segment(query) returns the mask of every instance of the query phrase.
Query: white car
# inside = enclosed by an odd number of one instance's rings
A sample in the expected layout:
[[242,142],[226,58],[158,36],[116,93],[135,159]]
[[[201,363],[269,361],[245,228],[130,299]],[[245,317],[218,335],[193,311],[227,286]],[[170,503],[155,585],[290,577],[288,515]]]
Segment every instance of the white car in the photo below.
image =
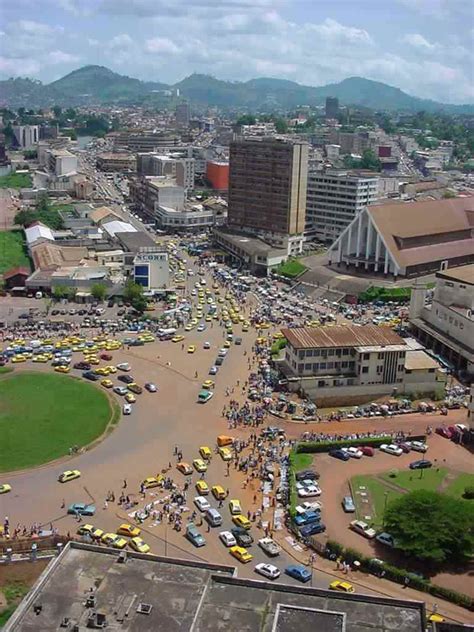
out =
[[219,533],[219,537],[220,539],[226,547],[230,547],[238,545],[237,544],[236,538],[234,536],[230,531],[223,531]]
[[206,341],[205,343],[204,341],[203,348],[206,349],[210,349],[211,347],[211,346],[210,342]]
[[310,511],[321,510],[322,506],[321,502],[316,501],[310,502],[306,501],[296,507],[295,510],[298,514],[302,514],[308,512],[306,511]]
[[360,459],[363,455],[363,453],[359,448],[351,446],[352,447],[345,448],[341,448],[352,458]]
[[351,529],[369,539],[373,539],[376,535],[376,531],[372,528],[366,523],[362,521],[358,520],[353,520],[349,525]]
[[211,508],[211,506],[209,502],[206,498],[202,496],[199,496],[194,498],[194,502],[200,511],[206,511]]
[[123,414],[126,415],[130,415],[132,412],[132,408],[131,404],[127,403],[126,402],[123,406]]
[[268,555],[272,557],[278,556],[281,550],[280,546],[270,537],[266,537],[259,540],[258,544],[262,549]]
[[273,580],[277,579],[280,575],[280,570],[276,566],[269,564],[264,563],[260,563],[255,566],[255,572],[267,578],[268,579]]
[[412,450],[419,452],[424,453],[428,450],[428,446],[424,443],[420,441],[413,441],[408,443],[411,446]]
[[127,372],[131,370],[131,367],[129,363],[125,362],[126,363],[121,363],[116,365],[119,370]]
[[383,444],[380,446],[380,450],[392,455],[399,456],[403,453],[403,449],[398,446],[394,444]]
[[298,497],[303,498],[316,497],[321,495],[321,490],[319,486],[315,485],[312,485],[298,490]]
[[201,332],[205,330],[206,328],[206,326],[203,323],[199,324],[199,325],[197,329],[198,332]]

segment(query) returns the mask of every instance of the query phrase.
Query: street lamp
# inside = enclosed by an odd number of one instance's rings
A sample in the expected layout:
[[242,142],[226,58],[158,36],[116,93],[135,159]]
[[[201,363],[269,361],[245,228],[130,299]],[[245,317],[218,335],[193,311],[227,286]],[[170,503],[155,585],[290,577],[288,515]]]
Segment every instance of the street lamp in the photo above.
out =
[[383,520],[383,527],[385,527],[385,518],[387,503],[389,493],[390,492],[386,491],[384,493],[384,501]]

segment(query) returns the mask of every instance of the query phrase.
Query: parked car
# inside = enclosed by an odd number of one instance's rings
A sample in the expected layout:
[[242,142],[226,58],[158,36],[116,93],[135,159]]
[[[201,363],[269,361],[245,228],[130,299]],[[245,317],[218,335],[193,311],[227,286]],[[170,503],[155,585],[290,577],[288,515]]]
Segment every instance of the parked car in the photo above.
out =
[[130,375],[119,375],[116,379],[126,384],[130,384],[134,383],[134,378]]
[[451,439],[453,434],[449,429],[443,426],[440,426],[435,429],[436,434],[448,439]]
[[349,525],[351,529],[369,539],[373,539],[376,535],[376,531],[372,528],[366,523],[362,521],[358,520],[354,520]]
[[237,542],[235,536],[229,531],[223,531],[219,533],[219,538],[226,547],[232,547],[237,545]]
[[310,469],[307,469],[296,473],[295,477],[297,481],[301,481],[306,479],[309,480],[318,480],[320,477],[319,473],[315,471]]
[[361,446],[359,449],[361,450],[364,456],[368,456],[373,457],[375,454],[375,449],[371,446]]
[[193,523],[189,523],[186,528],[186,536],[191,542],[194,546],[199,547],[204,546],[206,543],[205,539]]
[[347,448],[342,448],[343,452],[344,451],[352,458],[360,459],[363,455],[363,452],[359,448],[352,446]]
[[275,566],[270,564],[260,563],[255,566],[255,572],[263,576],[268,579],[273,580],[277,579],[280,575],[280,570]]
[[341,449],[333,449],[329,451],[329,455],[334,458],[336,458],[340,460],[347,461],[351,458],[349,454],[343,450]]
[[132,412],[132,407],[130,403],[124,403],[122,408],[124,416],[125,415],[130,415]]
[[95,505],[91,504],[83,503],[72,503],[68,508],[67,512],[68,514],[88,516],[94,516],[96,509]]
[[321,518],[321,511],[308,511],[303,514],[299,514],[294,517],[293,522],[298,526],[302,526],[310,523],[319,522]]
[[414,451],[425,453],[428,449],[428,447],[426,443],[419,441],[410,441],[411,449]]
[[270,537],[266,537],[259,540],[258,544],[266,554],[272,557],[278,556],[281,550],[280,546]]
[[153,393],[157,391],[157,388],[155,384],[153,383],[145,383],[144,387],[148,392]]
[[386,532],[382,532],[377,535],[375,539],[379,543],[389,547],[392,548],[396,545],[394,538],[388,533]]
[[251,534],[246,530],[242,528],[238,527],[231,528],[231,532],[236,539],[238,544],[243,547],[247,548],[253,544],[254,540]]
[[354,513],[355,511],[355,505],[352,497],[350,496],[345,496],[343,499],[342,504],[343,508],[346,513]]
[[205,497],[201,496],[198,496],[194,498],[194,502],[200,511],[204,512],[208,510],[211,506],[209,502]]
[[315,523],[307,524],[300,529],[300,535],[304,538],[321,533],[325,532],[326,528],[324,524],[320,522]]
[[421,459],[410,463],[409,467],[411,470],[426,469],[431,468],[433,464],[432,463],[431,461],[425,459]]
[[403,454],[403,450],[398,445],[394,444],[383,444],[380,446],[380,450],[384,452],[392,455],[399,456]]
[[310,571],[306,567],[302,565],[290,565],[285,568],[285,573],[291,577],[301,582],[305,583],[310,581],[312,575]]

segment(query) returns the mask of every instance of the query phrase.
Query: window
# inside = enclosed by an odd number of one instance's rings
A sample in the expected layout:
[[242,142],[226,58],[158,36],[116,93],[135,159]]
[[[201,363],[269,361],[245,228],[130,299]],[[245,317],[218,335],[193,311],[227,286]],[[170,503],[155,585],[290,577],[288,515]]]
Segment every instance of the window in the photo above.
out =
[[329,349],[328,354],[328,356],[333,356],[334,354],[334,349]]
[[403,365],[398,365],[398,371],[400,372],[404,371],[404,365],[402,364]]
[[347,368],[349,364],[347,361],[343,361],[341,364],[342,368]]
[[381,374],[383,371],[383,365],[378,365],[377,368],[377,374]]
[[313,352],[313,356],[318,356],[320,355],[320,351],[319,349],[315,349]]
[[349,355],[349,350],[347,349],[343,349],[342,355],[343,354],[345,356]]
[[435,373],[435,369],[433,368],[431,368],[427,371],[430,373]]
[[362,369],[362,373],[367,374],[369,370],[369,368],[367,367],[363,367]]
[[306,371],[310,371],[312,369],[312,365],[311,363],[307,363],[306,365],[305,363],[305,369]]
[[320,368],[321,370],[325,370],[327,368],[327,364],[326,362],[322,362],[321,364],[320,362]]
[[334,363],[332,362],[328,362],[327,365],[327,369],[333,369],[334,367]]
[[408,370],[408,368],[405,372],[407,373],[405,374],[412,374],[412,370]]
[[384,358],[384,353],[378,353],[378,359],[381,360]]
[[370,354],[368,353],[364,353],[363,356],[363,360],[369,360],[370,358]]
[[318,387],[325,387],[326,383],[325,384],[325,380],[319,380],[318,383]]
[[304,369],[304,364],[298,364],[298,373],[302,373]]

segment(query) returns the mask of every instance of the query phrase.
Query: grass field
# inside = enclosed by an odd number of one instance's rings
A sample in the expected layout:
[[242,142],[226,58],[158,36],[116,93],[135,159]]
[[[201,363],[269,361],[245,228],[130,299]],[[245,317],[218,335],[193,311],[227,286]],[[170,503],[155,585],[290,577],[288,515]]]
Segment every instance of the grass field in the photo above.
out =
[[[384,508],[393,500],[408,492],[422,489],[432,491],[438,491],[461,498],[465,488],[470,485],[474,485],[474,475],[466,473],[459,473],[451,472],[446,468],[431,468],[433,469],[411,471],[411,470],[392,470],[376,476],[356,476],[351,479],[351,487],[356,508],[357,518],[370,522],[375,527],[380,529],[383,525]],[[389,474],[394,471],[398,473],[393,478]],[[445,479],[451,482],[447,485],[442,485]]]
[[112,408],[106,395],[96,387],[72,378],[55,374],[37,373],[23,373],[6,377],[0,381],[0,471],[10,471],[35,466],[55,459],[68,454],[69,448],[75,445],[81,447],[87,445],[104,432],[112,415]]
[[291,278],[295,278],[302,274],[307,268],[299,261],[295,259],[290,259],[276,268],[277,274]]
[[14,267],[23,266],[30,269],[30,263],[24,244],[24,238],[21,231],[5,231],[0,233],[0,274]]
[[18,189],[23,188],[28,188],[32,186],[32,180],[30,174],[18,174],[14,173],[4,176],[0,176],[0,188],[14,188]]
[[445,492],[458,498],[462,498],[466,487],[474,487],[474,474],[462,473],[446,487]]
[[293,461],[295,472],[305,469],[310,467],[312,463],[312,458],[311,454],[299,453],[295,453],[293,456]]

